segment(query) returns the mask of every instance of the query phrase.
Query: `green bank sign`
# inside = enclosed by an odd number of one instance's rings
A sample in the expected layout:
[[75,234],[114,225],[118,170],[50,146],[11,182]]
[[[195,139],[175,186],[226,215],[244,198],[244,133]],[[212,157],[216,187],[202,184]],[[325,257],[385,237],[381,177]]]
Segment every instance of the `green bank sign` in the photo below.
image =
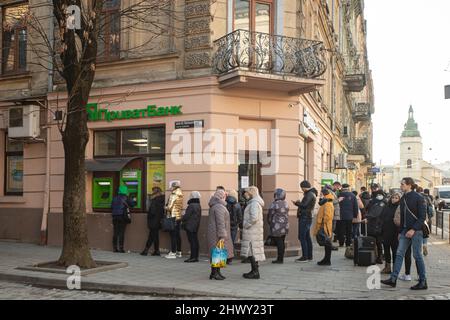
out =
[[106,121],[110,122],[115,120],[136,119],[168,116],[181,115],[182,111],[181,110],[182,106],[165,106],[158,107],[155,105],[150,105],[143,109],[135,109],[115,111],[111,111],[105,108],[98,108],[98,104],[95,103],[86,105],[86,109],[88,116],[88,121]]

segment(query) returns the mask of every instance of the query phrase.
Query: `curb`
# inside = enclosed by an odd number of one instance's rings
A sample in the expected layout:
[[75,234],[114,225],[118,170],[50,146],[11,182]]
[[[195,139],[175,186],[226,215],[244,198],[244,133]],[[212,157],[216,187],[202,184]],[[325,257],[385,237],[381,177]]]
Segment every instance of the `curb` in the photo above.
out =
[[[81,281],[81,291],[96,291],[112,293],[120,293],[132,295],[150,295],[163,296],[186,297],[209,297],[213,296],[219,298],[247,299],[251,297],[242,296],[238,296],[231,294],[215,293],[211,296],[211,292],[199,291],[175,288],[176,287],[150,287],[129,285],[113,284],[101,283],[86,281]],[[6,281],[47,288],[68,290],[66,279],[54,279],[35,276],[10,274],[0,273],[0,281]]]

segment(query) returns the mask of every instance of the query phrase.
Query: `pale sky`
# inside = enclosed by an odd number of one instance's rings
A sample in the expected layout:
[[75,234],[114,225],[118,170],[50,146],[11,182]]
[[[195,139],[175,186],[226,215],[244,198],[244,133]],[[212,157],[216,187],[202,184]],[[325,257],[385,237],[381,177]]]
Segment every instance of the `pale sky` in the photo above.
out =
[[381,159],[383,165],[393,164],[399,161],[399,148],[400,136],[408,116],[409,105],[412,104],[423,140],[424,148],[424,160],[434,164],[450,160],[450,100],[444,100],[444,86],[450,82],[450,0],[365,0],[365,15],[368,27],[368,51],[370,67],[373,72],[375,94],[374,135],[374,154],[373,161],[379,164]]

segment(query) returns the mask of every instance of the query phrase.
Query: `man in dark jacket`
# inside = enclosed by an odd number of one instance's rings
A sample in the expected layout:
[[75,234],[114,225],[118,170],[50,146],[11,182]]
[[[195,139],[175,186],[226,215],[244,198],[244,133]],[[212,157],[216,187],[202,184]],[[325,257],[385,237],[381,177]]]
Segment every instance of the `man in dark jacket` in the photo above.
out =
[[382,258],[383,256],[383,243],[382,238],[383,216],[383,212],[387,205],[387,200],[384,194],[381,190],[377,190],[371,195],[375,197],[371,201],[371,205],[368,210],[365,216],[366,227],[368,236],[375,238],[376,242],[377,251],[377,255],[376,264],[383,264]]
[[312,211],[314,210],[318,193],[316,189],[311,186],[310,182],[306,181],[303,181],[300,186],[304,194],[302,201],[293,202],[298,208],[297,214],[298,222],[298,237],[300,241],[302,249],[302,257],[296,260],[298,262],[308,262],[313,260],[313,249],[310,231],[312,223]]
[[357,200],[354,194],[350,190],[350,186],[347,184],[342,184],[342,192],[339,194],[340,206],[341,228],[340,226],[339,231],[338,238],[340,247],[343,247],[345,240],[346,247],[350,247],[352,243],[352,227],[353,227],[352,223],[353,219],[358,217],[359,208]]
[[401,190],[405,193],[401,199],[400,204],[400,214],[401,218],[399,243],[393,271],[389,279],[381,281],[384,284],[392,287],[396,287],[396,283],[401,270],[406,251],[410,245],[412,245],[413,255],[416,261],[416,266],[418,270],[419,278],[419,283],[411,288],[413,290],[427,290],[426,272],[424,260],[422,255],[423,235],[423,227],[426,217],[426,203],[423,197],[418,193],[414,191],[417,187],[412,178],[404,178],[401,183]]
[[154,187],[152,190],[152,194],[150,198],[150,203],[147,216],[147,224],[149,231],[148,239],[145,248],[141,253],[141,255],[146,256],[153,243],[154,246],[154,251],[151,256],[160,256],[159,245],[159,231],[161,227],[161,220],[164,215],[164,211],[165,197],[162,191],[159,187]]

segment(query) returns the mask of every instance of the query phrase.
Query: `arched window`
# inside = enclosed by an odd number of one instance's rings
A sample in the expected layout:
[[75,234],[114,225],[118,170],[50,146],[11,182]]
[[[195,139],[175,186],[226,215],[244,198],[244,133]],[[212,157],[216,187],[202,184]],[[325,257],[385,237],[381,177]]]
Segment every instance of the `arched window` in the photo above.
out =
[[408,159],[410,160],[407,160],[407,168],[410,169],[412,168],[412,160]]

